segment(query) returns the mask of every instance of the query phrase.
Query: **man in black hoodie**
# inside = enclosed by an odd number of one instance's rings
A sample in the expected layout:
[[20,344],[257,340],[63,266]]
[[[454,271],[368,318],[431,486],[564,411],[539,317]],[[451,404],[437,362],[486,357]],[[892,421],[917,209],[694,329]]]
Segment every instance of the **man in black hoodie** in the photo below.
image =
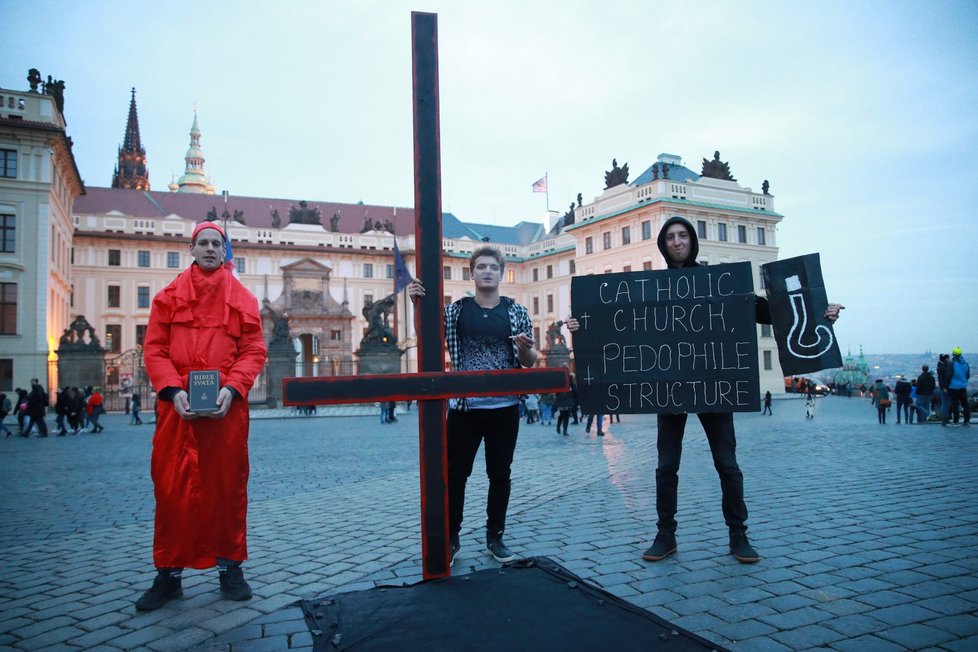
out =
[[[746,533],[747,508],[744,500],[743,475],[736,460],[736,440],[732,413],[701,413],[697,415],[705,431],[720,480],[722,493],[722,511],[729,530],[729,545],[731,553],[742,563],[756,563],[760,557],[749,542]],[[653,543],[642,556],[646,561],[658,561],[676,551],[678,476],[684,431],[688,414],[657,414],[657,435],[658,465],[656,471],[656,505],[658,517],[658,532]],[[691,223],[680,217],[672,217],[665,222],[658,236],[658,247],[670,268],[697,267],[698,241],[696,232]],[[756,301],[756,318],[758,323],[772,323],[766,298],[758,297]],[[839,304],[829,304],[824,317],[834,323],[843,307]]]

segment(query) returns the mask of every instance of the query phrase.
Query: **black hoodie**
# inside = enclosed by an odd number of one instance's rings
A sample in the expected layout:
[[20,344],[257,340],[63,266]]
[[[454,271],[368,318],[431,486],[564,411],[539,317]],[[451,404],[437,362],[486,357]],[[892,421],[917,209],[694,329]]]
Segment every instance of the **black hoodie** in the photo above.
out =
[[668,229],[673,225],[677,223],[683,225],[689,234],[690,244],[690,251],[688,256],[682,267],[689,267],[698,266],[697,258],[699,250],[698,237],[696,231],[691,223],[682,217],[677,216],[673,216],[665,222],[659,232],[657,240],[658,248],[667,263],[668,268],[677,268],[681,266],[674,263],[668,254],[668,252],[665,241],[665,235]]
[[[658,248],[667,263],[667,267],[671,269],[680,267],[672,261],[668,253],[665,241],[665,234],[670,227],[675,224],[682,224],[689,234],[690,246],[689,254],[681,267],[691,267],[699,266],[697,259],[699,251],[698,236],[694,227],[688,220],[678,216],[672,216],[664,223],[658,235],[657,242]],[[771,319],[768,300],[757,295],[755,310],[757,323],[766,324],[772,324]]]

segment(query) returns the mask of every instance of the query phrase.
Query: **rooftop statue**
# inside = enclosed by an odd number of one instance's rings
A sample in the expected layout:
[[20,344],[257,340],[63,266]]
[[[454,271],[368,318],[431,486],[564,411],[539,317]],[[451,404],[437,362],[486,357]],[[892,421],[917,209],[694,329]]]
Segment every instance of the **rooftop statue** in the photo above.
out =
[[627,183],[629,172],[627,163],[625,163],[623,167],[619,168],[616,159],[613,159],[612,164],[612,169],[605,172],[605,180],[606,184],[605,189],[611,188],[621,184]]
[[335,211],[330,220],[330,232],[338,232],[338,225],[341,218],[339,211]]
[[277,229],[281,227],[281,218],[278,209],[273,209],[271,213],[271,223],[272,227]]
[[39,87],[42,83],[42,78],[39,70],[35,68],[28,69],[29,70],[27,79],[30,85],[30,92],[37,93]]
[[318,208],[309,208],[306,201],[303,200],[299,202],[299,207],[290,206],[289,218],[289,222],[295,224],[321,224],[321,215]]
[[719,151],[715,151],[713,160],[709,161],[704,157],[703,162],[701,176],[706,177],[735,181],[737,180],[731,174],[729,166],[727,162],[720,161],[720,155]]

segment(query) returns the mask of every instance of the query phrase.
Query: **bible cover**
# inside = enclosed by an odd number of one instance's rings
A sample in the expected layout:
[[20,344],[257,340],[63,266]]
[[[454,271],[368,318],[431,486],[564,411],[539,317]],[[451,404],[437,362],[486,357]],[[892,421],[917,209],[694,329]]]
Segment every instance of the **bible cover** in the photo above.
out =
[[195,413],[204,414],[216,411],[217,407],[216,402],[220,388],[218,370],[203,370],[199,371],[190,371],[188,381],[188,389],[190,410]]

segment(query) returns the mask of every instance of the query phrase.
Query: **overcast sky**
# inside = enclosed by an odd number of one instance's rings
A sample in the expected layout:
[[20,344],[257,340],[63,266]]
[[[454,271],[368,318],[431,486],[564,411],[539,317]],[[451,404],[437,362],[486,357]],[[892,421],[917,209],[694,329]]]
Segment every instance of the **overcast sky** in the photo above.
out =
[[135,88],[153,190],[163,190],[182,170],[196,103],[207,170],[220,190],[242,195],[407,206],[413,205],[410,10],[439,13],[443,207],[465,221],[506,225],[543,220],[547,197],[530,191],[531,183],[548,173],[551,208],[564,212],[580,191],[588,202],[601,192],[612,159],[629,164],[632,180],[664,152],[679,155],[694,172],[718,149],[740,183],[757,191],[768,178],[777,211],[785,215],[776,235],[781,257],[820,252],[829,298],[848,306],[836,328],[843,351],[913,353],[963,347],[978,360],[978,73],[978,2],[818,2],[499,1],[478,3],[402,1],[174,2],[1,0],[0,23],[5,26],[0,65],[0,87],[26,90],[28,67],[66,81],[66,116],[80,171],[87,185],[108,187],[125,126],[131,87]]

